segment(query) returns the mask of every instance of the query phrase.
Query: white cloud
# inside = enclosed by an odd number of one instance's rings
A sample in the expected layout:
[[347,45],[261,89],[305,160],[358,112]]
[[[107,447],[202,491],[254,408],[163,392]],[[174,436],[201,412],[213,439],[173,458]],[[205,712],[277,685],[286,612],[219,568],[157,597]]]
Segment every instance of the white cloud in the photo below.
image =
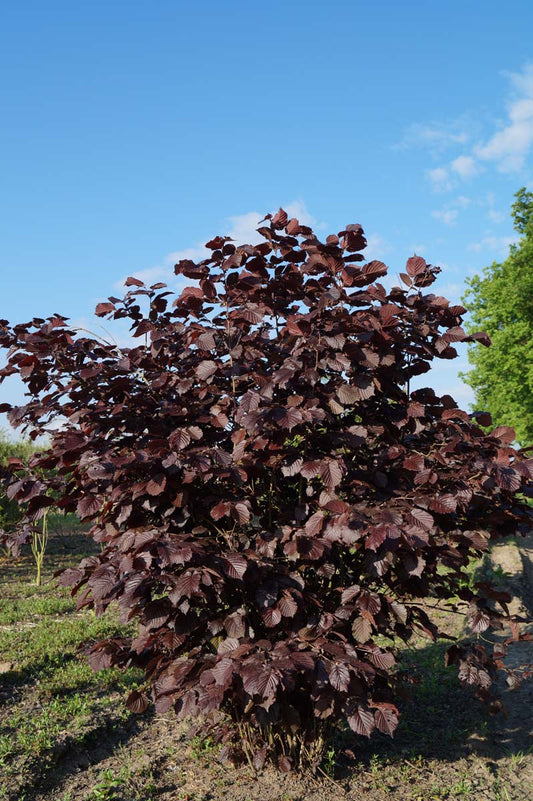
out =
[[511,73],[509,77],[514,89],[514,96],[508,105],[508,119],[501,129],[494,134],[488,141],[476,147],[475,152],[479,159],[494,162],[500,172],[515,172],[521,170],[524,166],[526,158],[533,144],[533,64],[528,64],[521,73]]
[[506,215],[498,211],[494,208],[496,200],[495,192],[488,192],[484,201],[481,201],[482,205],[488,206],[487,216],[490,221],[497,224],[502,223],[506,219]]
[[475,176],[478,172],[478,168],[474,159],[472,156],[459,156],[450,163],[450,168],[459,175],[463,179]]
[[[161,264],[147,268],[134,271],[128,274],[142,281],[148,285],[158,282],[170,283],[175,290],[177,283],[183,283],[183,278],[174,276],[173,267],[180,260],[189,259],[193,261],[198,261],[207,257],[210,252],[202,242],[191,247],[170,252],[163,259]],[[257,227],[265,215],[255,211],[251,211],[240,215],[228,217],[229,229],[223,233],[228,236],[238,244],[257,244],[262,241],[261,235],[257,233]],[[301,224],[321,227],[307,209],[304,202],[300,200],[296,200],[282,206],[290,217],[297,217]],[[115,283],[114,288],[118,290],[123,290],[127,275]],[[190,279],[186,279],[189,284]]]
[[300,223],[313,227],[322,227],[320,223],[310,214],[302,200],[298,200],[290,203],[285,206],[284,207],[290,218],[291,217],[296,217]]
[[467,246],[469,251],[476,252],[493,251],[498,257],[507,256],[510,246],[518,241],[517,236],[505,236],[501,237],[487,236],[477,242],[471,243]]
[[263,239],[256,229],[265,215],[257,212],[250,212],[241,215],[229,217],[231,228],[227,235],[231,237],[237,243],[250,244],[252,245],[257,244]]
[[[232,226],[228,234],[236,243],[257,244],[263,240],[262,236],[256,230],[259,224],[265,215],[254,211],[240,215],[234,216],[228,218]],[[306,207],[304,202],[300,200],[296,200],[282,206],[290,218],[294,217],[298,219],[300,223],[313,227],[317,225],[317,221],[309,212]]]
[[439,123],[431,124],[422,124],[416,123],[408,127],[402,140],[392,147],[396,150],[402,150],[413,147],[425,147],[433,156],[437,157],[449,147],[467,143],[471,135],[467,129],[469,125],[465,119],[460,119],[446,124]]
[[[439,294],[454,302],[459,300],[464,291],[464,285],[457,282],[450,281],[442,285],[436,285],[435,289],[434,291]],[[445,270],[445,265],[440,265],[443,270]]]
[[389,242],[377,233],[371,233],[366,236],[367,242],[367,246],[364,251],[365,260],[382,260],[393,251],[393,249]]
[[506,217],[503,213],[499,212],[492,208],[489,208],[487,215],[488,219],[497,224],[502,223]]
[[442,167],[431,169],[426,171],[426,175],[432,185],[433,189],[438,192],[444,192],[451,191],[455,185],[447,169]]
[[[524,169],[527,157],[533,149],[533,62],[525,66],[521,72],[507,74],[511,87],[511,96],[507,104],[507,114],[497,130],[485,135],[479,135],[476,146],[472,135],[475,127],[471,124],[453,122],[446,125],[414,125],[408,128],[403,141],[395,146],[396,150],[415,146],[428,149],[433,157],[441,157],[445,149],[461,146],[462,152],[447,163],[426,171],[426,176],[434,190],[438,192],[449,192],[457,186],[458,182],[474,178],[487,168],[482,165],[493,165],[501,172],[517,172]],[[492,222],[500,222],[500,215],[492,209],[487,213]]]
[[165,265],[172,266],[178,261],[188,259],[194,261],[200,260],[206,257],[210,251],[206,248],[204,244],[195,245],[197,246],[171,252],[165,256],[164,261]]
[[443,209],[441,210],[436,210],[431,212],[432,216],[436,219],[446,224],[447,225],[451,225],[455,223],[458,215],[457,209]]
[[505,73],[518,94],[528,97],[533,96],[533,63],[527,63],[521,73]]
[[432,211],[431,213],[432,217],[447,225],[455,224],[459,215],[459,210],[462,210],[468,207],[471,203],[470,198],[460,195],[452,201],[448,203],[441,209]]

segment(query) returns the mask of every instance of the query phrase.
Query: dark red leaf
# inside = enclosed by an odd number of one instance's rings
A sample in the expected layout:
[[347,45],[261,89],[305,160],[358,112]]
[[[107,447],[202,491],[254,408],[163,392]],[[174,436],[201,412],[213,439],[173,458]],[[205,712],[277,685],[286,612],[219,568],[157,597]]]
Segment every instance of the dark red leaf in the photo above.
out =
[[158,474],[148,481],[146,485],[146,492],[151,496],[157,496],[161,494],[165,489],[166,485],[166,476],[163,474]]
[[374,716],[377,729],[383,733],[392,736],[398,724],[398,711],[395,707],[383,704],[375,709]]
[[360,593],[360,585],[353,585],[343,590],[341,597],[341,604],[347,604]]
[[104,316],[109,313],[113,312],[117,309],[113,303],[104,302],[97,304],[95,311],[95,316]]
[[427,268],[427,264],[423,258],[418,256],[413,256],[407,260],[406,267],[407,274],[411,277],[414,277],[424,273]]
[[469,627],[476,633],[481,633],[490,627],[490,617],[484,610],[474,607],[469,613],[467,618]]
[[242,579],[248,567],[248,562],[243,555],[236,553],[229,553],[224,560],[225,570],[228,576],[235,579]]
[[215,361],[209,360],[204,360],[199,363],[195,371],[198,378],[203,381],[208,379],[217,372],[218,367]]
[[338,461],[326,460],[322,465],[320,471],[321,477],[327,489],[332,490],[342,481],[342,471]]
[[233,672],[233,661],[228,658],[223,658],[210,670],[213,676],[217,685],[227,687],[231,680]]
[[282,618],[282,613],[278,607],[268,607],[261,612],[265,625],[270,628],[274,627],[279,624]]
[[350,672],[346,665],[339,663],[334,663],[329,669],[329,680],[331,685],[338,691],[345,692],[348,688],[350,680]]
[[352,625],[352,632],[357,642],[363,643],[367,642],[370,638],[372,633],[372,626],[369,620],[363,617],[357,617],[354,621]]
[[93,517],[99,513],[103,506],[103,499],[98,496],[87,496],[82,498],[78,501],[76,512],[80,519],[82,520]]
[[369,738],[375,727],[375,722],[373,713],[364,707],[358,706],[347,715],[347,720],[350,727],[355,733]]
[[129,695],[126,701],[126,707],[131,711],[137,714],[144,712],[148,707],[150,703],[148,698],[145,694],[138,691],[132,691]]
[[434,527],[434,520],[431,514],[425,510],[415,507],[411,509],[410,515],[414,525],[419,526],[425,529],[430,530]]

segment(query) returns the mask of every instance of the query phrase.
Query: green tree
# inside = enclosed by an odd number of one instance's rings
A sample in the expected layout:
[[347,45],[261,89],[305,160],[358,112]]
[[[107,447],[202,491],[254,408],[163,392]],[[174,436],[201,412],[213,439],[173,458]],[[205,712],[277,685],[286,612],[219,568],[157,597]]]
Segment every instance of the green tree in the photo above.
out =
[[0,429],[0,531],[10,531],[22,517],[21,509],[16,501],[9,500],[5,492],[2,479],[7,475],[6,470],[9,458],[17,458],[27,461],[35,450],[32,444],[27,440],[12,441],[6,433]]
[[[18,458],[27,460],[35,450],[29,441],[21,441],[13,442],[0,428],[0,479],[2,475],[2,469],[7,467],[9,458]],[[17,503],[9,501],[6,496],[2,484],[0,482],[0,528],[6,528],[15,522],[20,518],[21,514]]]
[[508,425],[514,428],[520,445],[533,444],[533,194],[522,187],[515,195],[516,199],[511,211],[515,230],[522,236],[517,244],[511,245],[509,257],[502,263],[494,263],[484,269],[481,276],[475,276],[467,280],[467,289],[463,300],[470,313],[469,332],[482,329],[488,333],[492,341],[491,348],[483,348],[476,344],[470,347],[468,356],[472,369],[461,377],[475,390],[475,409],[490,411],[495,425]]

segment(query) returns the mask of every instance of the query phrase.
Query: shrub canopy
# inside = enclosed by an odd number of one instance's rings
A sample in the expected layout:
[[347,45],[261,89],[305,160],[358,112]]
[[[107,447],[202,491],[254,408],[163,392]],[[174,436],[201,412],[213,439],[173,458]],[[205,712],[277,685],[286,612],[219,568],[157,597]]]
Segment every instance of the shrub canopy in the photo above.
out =
[[[497,538],[529,528],[529,511],[518,499],[533,475],[533,462],[512,447],[514,431],[502,426],[486,435],[480,426],[491,425],[488,414],[462,412],[450,395],[438,396],[429,388],[410,391],[410,379],[429,370],[432,360],[454,358],[456,341],[489,341],[483,333],[467,336],[460,324],[465,310],[428,290],[439,271],[419,257],[409,258],[400,286],[387,291],[379,282],[388,269],[379,261],[364,262],[365,234],[356,224],[321,242],[311,230],[281,210],[260,227],[261,245],[238,245],[220,235],[206,244],[211,254],[199,263],[183,259],[174,268],[184,288],[176,295],[164,284],[149,286],[129,277],[127,295],[97,305],[97,316],[129,320],[138,346],[125,348],[76,334],[59,314],[22,325],[0,324],[0,343],[10,351],[2,376],[19,373],[32,397],[26,405],[8,409],[11,422],[38,435],[50,430],[51,450],[34,458],[34,467],[53,469],[48,479],[15,476],[8,493],[26,506],[28,520],[37,519],[50,500],[45,490],[51,484],[59,506],[92,523],[91,534],[103,550],[61,576],[84,605],[101,612],[113,601],[140,624],[135,638],[106,640],[89,649],[93,667],[141,665],[158,710],[174,707],[179,717],[224,711],[240,724],[253,724],[260,741],[254,759],[261,765],[267,751],[266,732],[300,733],[300,744],[312,743],[321,722],[346,719],[355,733],[369,736],[374,728],[392,734],[397,724],[395,638],[409,639],[416,630],[435,638],[440,633],[424,609],[423,599],[457,597],[468,605],[468,621],[473,633],[503,624],[508,596],[484,584],[468,590],[464,568]],[[453,646],[448,659],[459,664],[459,676],[486,697],[505,645],[494,656],[479,644],[469,651]],[[148,691],[130,695],[130,708],[140,711],[148,704]],[[287,749],[281,766],[291,764]]]

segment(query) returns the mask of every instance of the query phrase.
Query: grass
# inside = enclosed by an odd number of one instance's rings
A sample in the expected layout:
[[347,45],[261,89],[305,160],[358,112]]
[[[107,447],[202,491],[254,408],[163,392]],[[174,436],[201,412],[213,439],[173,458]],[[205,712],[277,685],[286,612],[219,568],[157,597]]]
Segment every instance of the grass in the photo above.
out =
[[113,609],[98,619],[90,610],[78,611],[68,589],[57,587],[52,578],[53,570],[78,561],[81,552],[87,553],[92,547],[78,525],[72,533],[54,537],[44,563],[44,582],[38,587],[34,584],[31,557],[23,557],[14,563],[6,559],[0,561],[0,583],[2,587],[0,606],[0,652],[3,665],[3,704],[0,708],[0,771],[24,787],[52,770],[65,753],[97,740],[102,732],[130,722],[131,714],[124,708],[123,699],[130,690],[138,686],[142,678],[138,671],[132,670],[122,673],[117,670],[94,672],[78,653],[80,644],[130,632],[133,628],[122,625]]

